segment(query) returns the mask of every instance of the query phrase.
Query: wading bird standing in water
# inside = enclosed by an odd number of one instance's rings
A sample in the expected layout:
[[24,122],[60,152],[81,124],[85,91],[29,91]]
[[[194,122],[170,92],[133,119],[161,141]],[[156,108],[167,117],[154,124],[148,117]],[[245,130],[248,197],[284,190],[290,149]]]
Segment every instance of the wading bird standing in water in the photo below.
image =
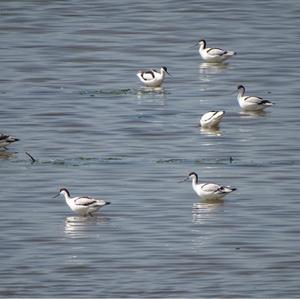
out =
[[200,197],[206,200],[219,200],[223,199],[223,197],[232,192],[236,190],[236,188],[233,188],[228,186],[224,186],[209,182],[199,182],[198,180],[198,176],[195,172],[191,172],[188,176],[187,178],[180,182],[186,181],[190,179],[192,180],[192,185],[193,189],[199,197]]
[[158,87],[163,83],[165,76],[166,73],[170,75],[168,71],[167,72],[167,67],[163,66],[160,70],[159,72],[153,69],[153,70],[144,71],[140,71],[136,74],[140,80],[145,86],[150,87]]
[[226,51],[222,49],[218,48],[207,48],[206,45],[206,41],[202,39],[202,40],[199,41],[199,53],[203,60],[207,62],[214,63],[221,63],[225,61],[235,55],[236,55],[236,52],[232,51]]
[[264,110],[264,109],[272,106],[273,104],[271,101],[263,99],[264,98],[253,96],[245,96],[245,88],[243,85],[239,85],[237,89],[238,90],[238,94],[237,99],[241,108],[246,111],[260,111]]
[[70,197],[70,193],[69,192],[66,188],[62,188],[59,192],[54,198],[60,196],[58,195],[63,195],[65,198],[66,202],[72,211],[76,212],[77,213],[82,216],[88,216],[86,215],[94,216],[94,212],[95,213],[102,207],[111,203],[103,200],[100,200],[89,197]]

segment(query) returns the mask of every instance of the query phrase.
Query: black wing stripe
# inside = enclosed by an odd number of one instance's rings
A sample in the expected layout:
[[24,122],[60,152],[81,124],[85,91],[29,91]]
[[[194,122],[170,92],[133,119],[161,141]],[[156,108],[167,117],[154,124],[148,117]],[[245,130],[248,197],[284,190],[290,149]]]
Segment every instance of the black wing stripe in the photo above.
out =
[[80,204],[84,206],[89,206],[97,202],[95,201],[94,201],[84,204]]
[[263,100],[257,104],[260,104],[258,105],[271,104],[271,102],[267,100]]
[[146,78],[143,76],[146,74],[150,74],[154,80],[155,76],[154,73],[151,71],[145,71],[147,72],[143,72],[141,75],[144,80],[150,80]]
[[210,112],[214,112],[211,116],[211,117],[206,120],[208,120],[212,119],[218,112],[219,111],[212,111]]
[[211,51],[215,50],[219,50],[223,52],[218,54],[217,55],[221,56],[227,53],[227,51],[222,50],[224,49],[218,48],[210,48],[212,49],[208,49],[207,52],[208,53]]

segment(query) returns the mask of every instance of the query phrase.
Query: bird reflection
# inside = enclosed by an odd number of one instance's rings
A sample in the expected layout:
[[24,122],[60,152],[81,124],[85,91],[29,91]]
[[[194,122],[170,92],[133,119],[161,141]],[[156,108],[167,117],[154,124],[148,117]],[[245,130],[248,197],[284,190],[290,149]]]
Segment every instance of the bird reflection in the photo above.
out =
[[97,225],[109,222],[109,218],[100,215],[92,217],[74,216],[66,217],[65,222],[65,233],[71,237],[84,237],[88,235],[92,232],[97,232],[98,234],[98,230]]
[[3,160],[11,158],[14,156],[15,156],[16,153],[11,152],[2,150],[0,150],[0,159],[4,159]]
[[209,200],[201,202],[195,203],[194,202],[192,211],[193,219],[193,223],[197,224],[201,224],[205,223],[206,220],[211,217],[213,213],[215,213],[218,209],[224,205],[224,200],[217,199],[219,200]]
[[165,95],[166,93],[166,91],[164,87],[149,87],[143,86],[145,87],[141,87],[137,92],[137,95],[140,96],[151,94],[158,95]]
[[201,227],[201,229],[198,225],[204,226],[212,216],[213,217],[223,205],[225,201],[218,199],[220,200],[211,200],[199,202],[193,204],[192,215],[192,222],[198,226],[194,226],[193,233],[194,231],[194,236],[192,240],[193,246],[193,250],[198,252],[203,250],[203,247],[208,247],[211,242],[214,238],[214,236],[211,230],[206,230]]
[[200,133],[205,135],[212,136],[222,136],[222,131],[218,128],[220,127],[214,128],[204,128],[200,127]]
[[199,73],[203,75],[218,74],[222,73],[223,72],[228,68],[228,63],[201,63],[199,66]]
[[137,96],[138,104],[154,104],[165,105],[166,95],[167,94],[166,90],[162,87],[141,87],[137,92]]
[[265,116],[268,112],[261,110],[259,111],[241,111],[240,113],[241,117],[250,118],[256,118]]

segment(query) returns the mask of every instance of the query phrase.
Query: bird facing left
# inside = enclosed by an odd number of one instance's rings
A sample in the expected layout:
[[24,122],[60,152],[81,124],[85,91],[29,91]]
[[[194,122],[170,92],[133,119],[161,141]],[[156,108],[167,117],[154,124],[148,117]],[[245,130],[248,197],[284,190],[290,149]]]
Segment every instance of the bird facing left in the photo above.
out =
[[103,200],[95,199],[91,197],[83,196],[85,197],[71,197],[69,191],[65,188],[61,188],[58,193],[58,194],[53,197],[55,198],[59,196],[59,195],[63,195],[67,203],[71,210],[77,213],[82,216],[94,216],[94,212],[95,213],[102,207],[111,203]]

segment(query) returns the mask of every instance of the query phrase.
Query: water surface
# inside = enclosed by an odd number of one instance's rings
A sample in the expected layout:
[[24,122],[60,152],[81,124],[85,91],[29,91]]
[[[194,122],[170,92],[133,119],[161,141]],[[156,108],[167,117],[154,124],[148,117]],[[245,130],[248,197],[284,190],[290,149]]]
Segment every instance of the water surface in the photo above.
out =
[[[249,1],[240,6],[234,1],[139,1],[15,1],[1,2],[0,35],[1,78],[0,83],[0,130],[22,139],[0,155],[1,178],[0,295],[5,298],[16,297],[45,298],[54,297],[151,297],[222,298],[297,297],[300,291],[299,218],[299,99],[299,5],[297,1]],[[201,179],[235,186],[239,189],[222,203],[209,203],[199,200],[189,184],[176,183],[191,171],[196,171]],[[62,187],[67,187],[73,195],[92,195],[112,202],[94,218],[82,218],[73,214],[62,199],[51,198]],[[248,93],[266,97],[276,104],[263,116],[241,114],[234,92],[238,84],[245,84]],[[190,47],[201,38],[205,38],[208,45],[234,50],[238,53],[226,66],[205,65],[195,48]],[[154,91],[143,88],[135,75],[138,69],[166,66],[173,77],[167,77],[162,88]],[[201,131],[198,125],[201,114],[214,109],[227,110],[218,134]],[[30,152],[37,160],[33,165],[25,152]]]

